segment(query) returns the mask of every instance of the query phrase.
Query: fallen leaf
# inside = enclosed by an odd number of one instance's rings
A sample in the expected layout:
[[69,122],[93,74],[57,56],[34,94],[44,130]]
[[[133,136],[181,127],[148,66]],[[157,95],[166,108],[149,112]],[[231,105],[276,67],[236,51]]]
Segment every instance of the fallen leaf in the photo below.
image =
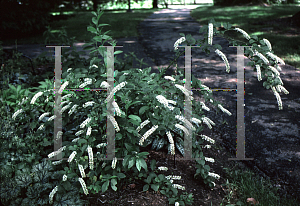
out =
[[258,205],[259,203],[259,201],[257,201],[253,198],[247,198],[247,202],[250,202],[252,206],[252,203],[254,205]]

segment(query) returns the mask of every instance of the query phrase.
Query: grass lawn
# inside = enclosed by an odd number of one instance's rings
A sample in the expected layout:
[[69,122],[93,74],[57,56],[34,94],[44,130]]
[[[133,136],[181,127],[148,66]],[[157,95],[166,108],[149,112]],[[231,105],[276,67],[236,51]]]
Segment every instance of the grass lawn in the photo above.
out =
[[[247,32],[250,36],[255,35],[261,38],[265,38],[269,40],[276,55],[283,59],[286,63],[295,67],[300,70],[300,28],[296,31],[287,25],[278,24],[260,25],[255,23],[269,21],[281,18],[291,17],[300,10],[300,4],[295,4],[293,5],[271,6],[267,7],[259,6],[248,6],[222,7],[211,6],[201,7],[191,11],[191,16],[203,25],[207,25],[209,20],[213,17],[218,22],[230,22],[234,26],[242,29]],[[237,32],[229,33],[243,42],[246,40],[243,35]],[[286,34],[294,30],[296,34]]]

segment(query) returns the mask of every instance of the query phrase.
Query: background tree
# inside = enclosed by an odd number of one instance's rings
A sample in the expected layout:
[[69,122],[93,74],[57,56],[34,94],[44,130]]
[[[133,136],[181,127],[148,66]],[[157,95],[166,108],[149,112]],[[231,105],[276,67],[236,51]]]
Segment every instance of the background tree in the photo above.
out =
[[9,37],[11,38],[20,37],[44,30],[49,23],[50,17],[50,11],[54,8],[61,3],[61,0],[42,0],[44,1],[36,0],[0,0],[0,38],[5,38]]

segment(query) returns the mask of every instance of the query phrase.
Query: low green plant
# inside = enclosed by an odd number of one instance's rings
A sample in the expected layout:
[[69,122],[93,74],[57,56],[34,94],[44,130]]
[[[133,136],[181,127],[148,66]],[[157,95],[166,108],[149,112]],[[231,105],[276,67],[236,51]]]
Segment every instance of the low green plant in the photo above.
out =
[[[205,116],[203,111],[208,109],[204,103],[194,102],[192,122],[198,125],[197,129],[186,119],[182,115],[182,110],[186,96],[193,100],[192,95],[181,84],[182,71],[177,68],[179,75],[162,77],[167,69],[161,69],[159,74],[150,74],[151,67],[143,70],[135,68],[123,71],[114,70],[115,87],[108,97],[106,92],[70,91],[64,88],[86,88],[88,84],[93,88],[109,88],[107,81],[107,53],[105,47],[98,47],[98,43],[103,46],[104,42],[108,41],[113,46],[117,45],[107,33],[101,34],[101,28],[105,24],[99,24],[99,20],[103,12],[93,12],[92,24],[86,29],[95,35],[90,43],[85,44],[85,49],[90,51],[89,65],[75,68],[69,66],[75,66],[68,57],[62,67],[62,79],[63,83],[60,89],[64,93],[61,99],[63,127],[63,133],[57,134],[63,137],[62,148],[58,151],[53,152],[53,121],[56,117],[50,115],[54,105],[53,81],[47,80],[40,82],[40,86],[31,91],[10,85],[10,92],[14,92],[8,103],[14,110],[9,114],[15,113],[8,119],[18,126],[14,129],[13,140],[3,139],[1,155],[5,161],[1,161],[1,168],[4,168],[3,174],[9,174],[11,180],[15,180],[14,185],[6,181],[2,181],[1,198],[11,205],[38,205],[46,201],[55,204],[81,205],[85,202],[78,198],[78,193],[88,195],[107,191],[109,187],[116,191],[131,178],[138,177],[146,183],[143,188],[144,192],[150,189],[158,191],[167,196],[170,204],[181,205],[192,204],[193,200],[192,194],[178,192],[177,188],[184,190],[182,186],[173,183],[162,174],[155,174],[157,162],[153,161],[148,165],[145,159],[149,153],[139,151],[149,145],[155,150],[166,149],[174,156],[176,148],[184,157],[183,140],[184,135],[192,131],[193,152],[192,157],[201,159],[196,161],[196,172],[195,177],[201,177],[205,183],[211,187],[215,185],[214,180],[219,178],[219,174],[209,173],[210,168],[205,161],[214,162],[211,158],[204,157],[202,150],[204,141],[208,141],[213,144],[215,140],[203,135],[197,135],[202,131],[205,123],[209,128],[215,123]],[[276,64],[281,61],[278,57],[273,60],[272,54],[268,61],[263,55],[270,51],[270,43],[265,40],[260,40],[254,36],[250,38],[243,30],[238,30],[248,39],[253,48],[245,50],[245,54],[253,61],[251,65],[268,78],[264,85],[267,89],[272,88],[277,98],[279,107],[283,106],[279,96],[274,88],[285,91],[279,77],[276,72],[268,67],[268,63]],[[211,46],[225,63],[228,72],[229,65],[220,45],[212,45],[213,34],[225,34],[215,29],[221,25],[212,19],[209,25],[201,27],[200,32],[208,30],[208,37],[197,41],[190,35],[179,34],[183,37],[175,43],[175,48],[183,42],[189,45],[199,44],[205,52],[209,54]],[[68,161],[61,160],[51,162],[56,175],[51,179],[43,178],[44,182],[49,184],[41,191],[39,187],[40,179],[36,179],[35,187],[30,188],[29,169],[40,167],[46,174],[51,168],[47,166],[40,166],[41,162],[46,156],[50,158],[55,156],[61,152],[63,157],[68,157]],[[105,147],[107,143],[105,122],[108,117],[116,129],[115,142],[115,158],[111,160],[104,160],[106,152]],[[192,75],[192,88],[201,88],[200,94],[205,98],[205,102],[211,104],[226,113],[231,115],[220,103],[214,100],[210,90]],[[113,105],[118,116],[107,116],[106,103],[115,95]],[[5,192],[18,186],[22,173],[18,173],[19,167],[27,175],[22,179],[23,193],[17,190],[14,194]],[[176,57],[169,67],[184,53],[177,50]],[[223,26],[227,30],[232,29],[229,23]],[[118,162],[116,158],[124,158],[123,162]],[[178,123],[184,122],[185,127]],[[116,69],[121,68],[118,63]],[[9,99],[8,94],[3,97]],[[232,40],[233,46],[237,43]],[[32,169],[33,176],[36,170]],[[49,193],[48,199],[44,196]],[[114,56],[121,52],[117,51]]]

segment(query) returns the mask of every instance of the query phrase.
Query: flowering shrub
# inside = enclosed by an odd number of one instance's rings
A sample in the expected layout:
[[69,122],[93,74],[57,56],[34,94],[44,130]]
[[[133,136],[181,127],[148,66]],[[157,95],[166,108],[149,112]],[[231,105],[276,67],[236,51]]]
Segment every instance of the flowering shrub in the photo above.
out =
[[[84,195],[106,192],[110,186],[115,192],[131,177],[137,176],[145,180],[144,191],[151,189],[168,196],[170,204],[180,205],[193,204],[192,193],[178,195],[178,190],[185,190],[186,188],[172,181],[180,179],[180,176],[166,177],[162,174],[155,174],[159,170],[167,170],[166,166],[156,168],[156,161],[146,162],[147,152],[140,152],[141,148],[151,145],[153,150],[159,150],[165,148],[173,155],[178,151],[184,156],[183,138],[185,134],[192,136],[193,150],[192,158],[201,158],[195,162],[197,168],[195,177],[201,177],[211,188],[215,185],[214,180],[221,177],[217,174],[209,172],[210,168],[205,162],[214,162],[214,159],[203,156],[202,147],[210,148],[210,145],[204,145],[204,141],[214,144],[213,138],[200,134],[204,126],[211,128],[216,124],[204,115],[205,111],[211,111],[205,104],[209,103],[231,116],[229,111],[222,107],[222,103],[214,101],[210,90],[192,75],[192,88],[201,88],[200,94],[205,98],[205,102],[193,102],[193,109],[193,117],[189,120],[182,115],[182,110],[186,96],[193,101],[193,93],[186,90],[179,78],[183,76],[180,70],[177,76],[166,76],[162,78],[165,70],[160,68],[160,74],[150,74],[151,68],[143,69],[133,69],[122,71],[115,70],[114,77],[116,85],[109,94],[105,92],[69,91],[64,88],[80,88],[87,87],[108,89],[110,85],[106,82],[107,76],[107,60],[98,58],[99,53],[104,58],[107,53],[104,47],[97,47],[97,42],[104,42],[109,40],[111,45],[116,45],[106,33],[102,35],[100,28],[105,24],[99,24],[99,19],[103,13],[98,9],[98,13],[92,12],[95,16],[92,20],[93,25],[86,28],[95,35],[91,42],[85,45],[87,49],[96,54],[89,59],[90,65],[86,68],[69,68],[70,64],[62,66],[62,78],[64,82],[59,90],[62,95],[61,102],[61,111],[64,130],[57,135],[63,139],[62,146],[58,151],[53,151],[53,120],[57,117],[51,113],[54,104],[53,83],[49,80],[42,82],[35,92],[24,91],[19,87],[10,86],[17,96],[19,103],[9,102],[14,109],[10,121],[28,128],[30,132],[23,134],[23,127],[14,128],[13,140],[3,140],[4,145],[8,145],[5,152],[1,152],[1,157],[12,160],[0,164],[3,169],[2,176],[8,175],[11,182],[6,181],[2,182],[1,197],[12,205],[22,205],[56,204],[83,205],[84,201],[78,199],[78,192]],[[278,92],[283,91],[287,93],[283,86],[278,72],[279,68],[278,63],[285,63],[271,52],[271,44],[266,40],[258,40],[256,36],[250,37],[245,31],[236,28],[235,30],[242,33],[254,48],[246,49],[245,54],[252,60],[251,65],[257,70],[259,82],[262,76],[269,76],[264,85],[267,89],[272,88],[280,109],[282,105]],[[214,34],[224,34],[223,30],[218,32],[215,27],[221,27],[220,23],[212,21],[207,26],[203,26],[200,31],[208,31],[208,37],[197,41],[190,35],[179,34],[183,37],[175,42],[176,59],[183,54],[178,48],[179,44],[185,43],[189,45],[200,44],[205,52],[209,53],[208,47],[213,47],[215,51],[225,63],[226,71],[230,72],[230,67],[226,57],[221,51],[221,45],[212,45]],[[114,126],[116,132],[115,139],[115,158],[111,160],[105,160],[107,143],[105,122],[107,118]],[[61,153],[66,160],[52,161],[52,164],[47,164],[47,168],[40,166],[43,158],[56,156]],[[106,105],[114,96],[113,107],[116,112],[116,116],[107,115]],[[28,170],[32,167],[38,167],[42,172],[39,176],[36,170]],[[29,186],[32,182],[30,176],[34,176],[35,186]],[[49,180],[51,168],[54,170],[51,181]],[[39,186],[46,183],[47,187],[40,190]],[[224,29],[229,30],[232,25],[226,24]],[[121,162],[116,158],[125,158]],[[22,187],[23,191],[14,188]],[[30,98],[21,98],[25,95]],[[274,67],[268,66],[270,62]],[[17,157],[15,161],[13,155]]]

